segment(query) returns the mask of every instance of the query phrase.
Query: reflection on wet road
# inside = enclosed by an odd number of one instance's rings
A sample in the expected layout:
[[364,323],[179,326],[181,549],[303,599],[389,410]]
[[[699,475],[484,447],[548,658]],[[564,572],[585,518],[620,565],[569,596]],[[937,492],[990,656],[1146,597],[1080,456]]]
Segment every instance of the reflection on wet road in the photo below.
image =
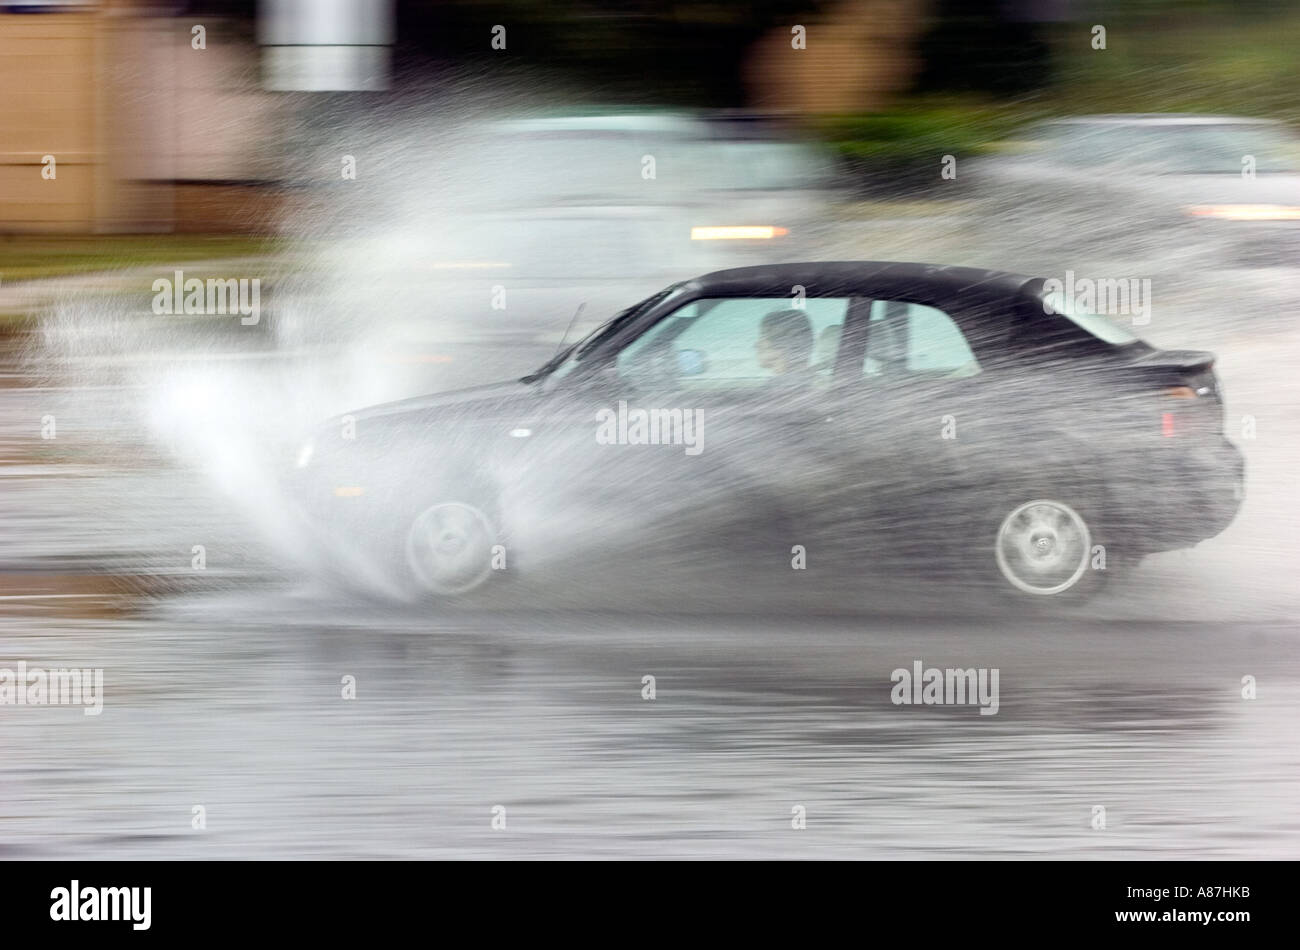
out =
[[[1091,607],[1052,618],[980,616],[941,601],[926,612],[883,613],[868,595],[837,616],[786,601],[729,614],[727,589],[712,574],[702,580],[715,601],[642,608],[571,579],[564,607],[597,594],[588,610],[419,614],[341,599],[294,576],[257,531],[277,512],[258,475],[278,457],[257,428],[291,395],[294,380],[242,363],[202,391],[203,367],[185,365],[180,386],[139,391],[121,377],[30,380],[0,393],[0,666],[104,668],[104,713],[85,717],[77,707],[0,705],[0,856],[21,858],[618,856],[845,857],[1293,857],[1300,849],[1300,753],[1292,737],[1300,708],[1300,598],[1293,582],[1300,528],[1294,498],[1300,411],[1292,378],[1300,343],[1278,304],[1291,296],[1280,276],[1240,307],[1226,278],[1178,319],[1171,301],[1147,334],[1158,344],[1218,350],[1227,393],[1226,423],[1248,457],[1248,491],[1240,517],[1223,535],[1192,550],[1155,556]],[[999,669],[999,714],[982,717],[974,706],[893,706],[891,672],[921,661],[926,667]],[[140,400],[160,394],[168,443],[141,417]],[[508,375],[519,352],[469,367],[486,378]],[[858,592],[841,589],[813,603],[848,606]],[[39,440],[45,416],[58,417],[59,439]],[[297,416],[315,420],[327,409],[307,400]],[[1243,699],[1243,676],[1257,679],[1257,698]],[[191,552],[201,543],[207,564],[196,573]],[[791,827],[796,807],[806,808],[806,829]],[[655,698],[643,699],[644,677],[654,676]],[[504,806],[505,828],[493,829],[494,807]],[[355,699],[343,699],[346,677],[355,677]]]
[[[5,708],[6,779],[0,792],[0,849],[9,857],[822,856],[1293,857],[1300,841],[1300,752],[1280,738],[1300,711],[1300,666],[1292,630],[1267,624],[1053,623],[976,624],[918,618],[890,623],[856,619],[649,617],[598,614],[422,616],[337,604],[305,590],[260,598],[215,596],[170,600],[130,625],[102,619],[10,618],[0,634],[5,658],[105,669],[105,709],[97,718],[67,707]],[[1000,711],[984,718],[973,706],[894,706],[889,674],[917,660],[933,666],[1000,668]],[[1258,699],[1240,697],[1245,674],[1259,678]],[[190,828],[194,805],[206,808],[206,831]],[[807,829],[791,828],[792,808],[806,807]],[[505,806],[506,829],[491,827],[496,805]],[[346,676],[355,677],[356,699],[341,698]],[[646,675],[655,677],[655,699],[642,698]],[[1097,805],[1105,807],[1106,829],[1092,828]]]

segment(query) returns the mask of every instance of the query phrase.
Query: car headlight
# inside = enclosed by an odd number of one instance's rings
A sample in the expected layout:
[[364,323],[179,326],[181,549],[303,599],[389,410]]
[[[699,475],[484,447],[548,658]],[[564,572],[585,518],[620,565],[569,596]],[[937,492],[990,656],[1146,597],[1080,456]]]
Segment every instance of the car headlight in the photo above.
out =
[[781,227],[752,225],[754,226],[699,226],[691,228],[691,240],[768,240],[788,234],[788,230]]
[[314,453],[314,440],[308,439],[300,448],[295,461],[295,467],[299,469],[306,468],[310,463]]
[[1226,220],[1243,221],[1300,221],[1300,207],[1269,204],[1226,204],[1224,205],[1198,205],[1185,208],[1187,214],[1194,217],[1207,217]]

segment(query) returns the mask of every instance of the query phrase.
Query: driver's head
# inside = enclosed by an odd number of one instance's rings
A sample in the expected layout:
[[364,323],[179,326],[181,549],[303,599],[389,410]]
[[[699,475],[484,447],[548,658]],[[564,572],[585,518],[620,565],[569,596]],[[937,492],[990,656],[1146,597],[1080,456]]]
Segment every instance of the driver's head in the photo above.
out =
[[757,346],[757,357],[760,366],[778,375],[807,369],[813,350],[813,335],[811,323],[801,310],[791,309],[768,313],[762,320]]

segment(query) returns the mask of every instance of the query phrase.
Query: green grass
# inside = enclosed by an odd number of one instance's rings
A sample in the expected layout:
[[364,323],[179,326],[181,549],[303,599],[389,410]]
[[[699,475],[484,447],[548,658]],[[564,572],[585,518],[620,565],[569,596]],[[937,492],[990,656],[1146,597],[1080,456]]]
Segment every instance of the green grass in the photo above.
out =
[[[1108,14],[1099,14],[1090,22],[1059,23],[1050,31],[1055,77],[1053,84],[1015,100],[998,100],[980,94],[904,95],[884,111],[823,117],[816,125],[822,137],[852,166],[877,173],[921,168],[936,182],[939,157],[947,153],[966,158],[1014,146],[1015,130],[1037,120],[1057,116],[1125,112],[1192,112],[1277,118],[1300,130],[1300,61],[1294,38],[1300,35],[1300,12],[1230,17],[1214,12],[1173,16],[1167,4],[1151,3],[1143,16],[1117,2]],[[1090,44],[1092,22],[1107,25],[1107,50],[1093,50]]]
[[1086,42],[1087,31],[1056,42],[1059,82],[1052,96],[1059,111],[1074,113],[1159,111],[1221,113],[1275,118],[1300,124],[1300,57],[1296,53],[1295,37],[1300,35],[1300,14],[1289,10],[1283,14],[1244,16],[1171,16],[1144,18],[1123,15],[1108,27],[1106,51],[1092,50]]
[[877,113],[828,116],[820,121],[820,131],[844,158],[870,162],[912,162],[927,161],[937,165],[940,156],[948,153],[965,156],[979,153],[1013,129],[1023,118],[1021,108],[995,105],[974,100],[960,101],[954,96],[942,101],[913,97],[892,110]]
[[11,235],[0,235],[0,282],[6,282],[112,270],[127,267],[170,264],[198,260],[273,256],[285,248],[286,243],[279,238],[239,235]]

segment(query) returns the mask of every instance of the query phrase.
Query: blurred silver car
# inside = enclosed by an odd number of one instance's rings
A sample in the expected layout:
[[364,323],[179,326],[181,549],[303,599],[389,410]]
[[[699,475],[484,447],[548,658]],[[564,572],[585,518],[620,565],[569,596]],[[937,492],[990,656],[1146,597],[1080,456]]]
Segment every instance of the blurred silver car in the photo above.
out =
[[392,264],[400,246],[412,257],[400,267],[439,305],[437,320],[425,308],[407,308],[394,330],[401,350],[418,341],[502,335],[553,351],[560,339],[581,337],[630,298],[644,297],[666,284],[705,270],[813,256],[833,198],[834,166],[823,152],[767,118],[748,113],[726,117],[663,111],[610,111],[586,115],[535,116],[483,123],[453,138],[463,179],[449,181],[439,208],[419,235],[391,236],[365,252]]
[[492,183],[491,200],[463,210],[455,248],[461,255],[502,264],[500,270],[526,282],[563,280],[569,270],[591,276],[660,283],[711,267],[785,260],[811,254],[826,219],[834,182],[834,166],[821,151],[773,123],[747,116],[745,122],[686,113],[609,113],[507,120],[480,129],[472,146],[476,164]]
[[981,195],[980,214],[1002,234],[1029,234],[1038,245],[1062,252],[1122,252],[1203,249],[1219,259],[1240,263],[1291,262],[1300,246],[1300,141],[1280,122],[1237,117],[1169,114],[1093,115],[1037,123],[1008,145],[998,157],[980,162],[972,175]]

